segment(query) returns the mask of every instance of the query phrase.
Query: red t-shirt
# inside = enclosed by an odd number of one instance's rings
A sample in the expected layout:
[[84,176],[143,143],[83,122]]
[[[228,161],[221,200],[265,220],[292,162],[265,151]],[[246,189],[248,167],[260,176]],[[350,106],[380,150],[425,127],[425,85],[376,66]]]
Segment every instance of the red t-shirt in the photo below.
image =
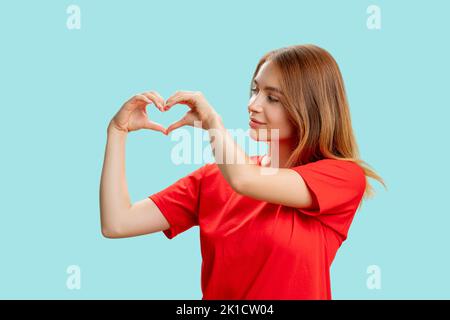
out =
[[[361,201],[366,185],[366,178],[361,167],[350,161],[325,159],[290,168],[300,174],[311,191],[314,199],[314,207],[310,209],[300,209],[266,202],[237,194],[228,184],[216,163],[208,163],[160,191],[149,196],[159,208],[170,224],[170,228],[162,232],[170,239],[195,225],[199,225],[202,262],[201,286],[204,299],[331,299],[331,291],[329,270],[338,248],[347,237],[348,230]],[[259,166],[262,156],[250,156]]]

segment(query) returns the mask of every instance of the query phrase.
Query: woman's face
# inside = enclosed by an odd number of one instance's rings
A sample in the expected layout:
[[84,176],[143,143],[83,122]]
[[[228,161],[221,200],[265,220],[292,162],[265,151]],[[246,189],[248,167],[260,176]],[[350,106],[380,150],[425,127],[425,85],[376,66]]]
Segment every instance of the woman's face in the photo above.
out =
[[288,118],[287,112],[281,102],[283,95],[280,89],[279,72],[271,61],[266,61],[260,68],[252,84],[252,95],[248,104],[248,110],[251,118],[262,123],[255,125],[249,122],[250,130],[250,136],[253,140],[260,141],[271,141],[271,129],[278,129],[279,140],[287,139],[294,136],[294,127]]

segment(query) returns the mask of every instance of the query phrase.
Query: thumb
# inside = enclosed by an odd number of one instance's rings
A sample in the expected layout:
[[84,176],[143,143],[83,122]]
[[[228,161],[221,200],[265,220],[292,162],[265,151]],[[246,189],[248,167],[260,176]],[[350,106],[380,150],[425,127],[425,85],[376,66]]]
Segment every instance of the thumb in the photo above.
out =
[[159,131],[167,135],[166,129],[161,125],[158,123],[152,121],[148,121],[145,125],[144,128],[152,130]]
[[184,118],[178,121],[171,124],[167,129],[167,135],[172,131],[187,124],[187,120],[184,116]]

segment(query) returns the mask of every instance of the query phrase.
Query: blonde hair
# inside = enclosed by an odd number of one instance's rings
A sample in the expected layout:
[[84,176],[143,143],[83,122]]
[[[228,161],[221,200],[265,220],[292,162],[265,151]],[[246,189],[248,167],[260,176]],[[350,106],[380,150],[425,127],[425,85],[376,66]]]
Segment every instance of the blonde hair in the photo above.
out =
[[288,160],[287,167],[296,166],[327,158],[332,159],[352,161],[359,165],[364,171],[366,178],[366,187],[363,198],[371,198],[375,193],[373,188],[368,181],[368,177],[378,180],[387,189],[386,185],[381,177],[365,162],[359,158],[359,152],[352,127],[349,107],[342,76],[339,68],[334,58],[325,50],[315,45],[306,44],[290,46],[270,51],[263,56],[258,63],[253,75],[250,87],[250,96],[253,81],[262,65],[270,60],[281,73],[281,89],[285,96],[281,102],[286,109],[290,120],[297,129],[296,146]]

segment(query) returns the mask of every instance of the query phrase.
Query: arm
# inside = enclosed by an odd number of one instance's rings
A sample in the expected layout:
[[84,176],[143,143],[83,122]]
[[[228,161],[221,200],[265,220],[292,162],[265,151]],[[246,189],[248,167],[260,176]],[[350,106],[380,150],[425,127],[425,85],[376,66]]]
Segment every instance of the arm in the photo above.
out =
[[230,135],[223,125],[221,118],[208,102],[201,92],[178,91],[166,101],[165,111],[178,103],[186,104],[191,109],[182,119],[170,125],[166,132],[169,132],[184,125],[196,126],[195,122],[199,120],[199,126],[208,131],[210,138],[211,147],[217,164],[228,183],[236,192],[256,199],[298,208],[305,208],[312,205],[312,197],[310,192],[301,176],[293,170],[280,168],[273,174],[267,175],[262,173],[263,168],[252,163],[250,159],[234,140]]
[[105,152],[100,185],[100,207],[102,234],[106,237],[112,236],[118,230],[119,221],[124,213],[128,211],[131,206],[130,199],[127,188],[125,174],[125,145],[127,136],[126,132],[121,131],[111,128],[111,124],[108,128],[106,149]]
[[164,128],[157,124],[148,120],[147,115],[143,111],[151,98],[156,100],[154,93],[147,93],[148,98],[146,99],[140,95],[134,97],[128,101],[116,115],[109,125],[107,131],[107,142],[105,152],[100,184],[100,208],[101,228],[103,236],[110,238],[120,238],[150,233],[167,229],[170,225],[151,199],[144,199],[132,205],[131,206],[130,198],[127,188],[125,169],[125,145],[128,132],[144,128],[156,130],[164,132]]
[[[223,125],[220,117],[215,117],[208,125],[211,141],[212,148],[217,164],[225,178],[233,189],[238,193],[255,199],[297,208],[305,208],[310,207],[313,203],[311,194],[302,177],[296,172],[292,170],[284,168],[278,168],[275,173],[268,175],[262,174],[263,168],[257,165],[251,163],[250,159],[246,154],[234,140]],[[226,161],[228,159],[236,159],[232,162]]]
[[120,238],[136,236],[160,231],[170,228],[169,223],[151,199],[147,198],[137,202],[131,206],[130,198],[127,187],[125,169],[125,146],[127,134],[119,131],[115,129],[109,128],[103,168],[101,177],[100,188],[100,198],[101,228],[103,236],[110,238]]

